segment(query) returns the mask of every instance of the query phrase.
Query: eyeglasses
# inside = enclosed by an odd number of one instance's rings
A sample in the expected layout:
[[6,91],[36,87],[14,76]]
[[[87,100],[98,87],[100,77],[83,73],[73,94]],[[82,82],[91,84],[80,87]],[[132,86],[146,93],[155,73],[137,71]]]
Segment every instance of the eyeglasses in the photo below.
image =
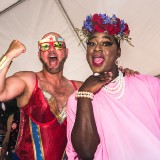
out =
[[65,47],[65,45],[63,41],[51,41],[53,42],[49,42],[39,43],[38,46],[40,51],[48,51],[52,45],[54,49],[59,50]]

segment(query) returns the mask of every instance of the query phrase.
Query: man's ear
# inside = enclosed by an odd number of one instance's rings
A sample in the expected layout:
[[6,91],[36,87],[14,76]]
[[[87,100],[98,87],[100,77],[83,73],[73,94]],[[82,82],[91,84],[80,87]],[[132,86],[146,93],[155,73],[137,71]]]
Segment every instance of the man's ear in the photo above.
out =
[[38,56],[40,59],[40,52],[38,52]]
[[68,51],[69,53],[68,48],[65,49],[66,54],[66,58],[68,58]]

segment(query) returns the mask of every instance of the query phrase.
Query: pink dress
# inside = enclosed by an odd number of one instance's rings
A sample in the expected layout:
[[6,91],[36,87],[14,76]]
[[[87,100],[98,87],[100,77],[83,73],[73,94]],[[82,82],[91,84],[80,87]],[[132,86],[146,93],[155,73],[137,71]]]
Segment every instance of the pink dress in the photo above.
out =
[[[160,160],[160,80],[154,77],[142,75],[135,75],[137,76],[125,77],[125,89],[124,94],[121,98],[117,100],[114,95],[108,93],[102,88],[94,97],[92,101],[95,119],[100,139],[100,143],[97,148],[94,158],[96,160]],[[71,133],[75,119],[76,110],[77,102],[75,99],[75,93],[70,96],[68,103],[67,110],[67,136],[68,140],[67,147],[67,153],[69,160],[79,159],[76,153],[73,148],[71,141]]]

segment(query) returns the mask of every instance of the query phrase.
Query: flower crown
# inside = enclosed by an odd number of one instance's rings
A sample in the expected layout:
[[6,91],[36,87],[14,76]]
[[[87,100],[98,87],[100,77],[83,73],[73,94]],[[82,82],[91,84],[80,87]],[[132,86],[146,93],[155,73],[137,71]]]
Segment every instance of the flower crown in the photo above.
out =
[[106,32],[110,35],[114,35],[116,39],[120,42],[120,41],[124,41],[124,40],[128,42],[132,47],[133,45],[131,43],[131,38],[129,38],[129,35],[130,31],[127,23],[124,22],[124,20],[121,20],[114,15],[111,17],[105,14],[95,14],[92,16],[93,15],[88,15],[86,18],[86,19],[83,24],[83,26],[81,30],[77,28],[75,29],[79,34],[79,35],[83,37],[84,38],[80,41],[85,41],[85,43],[93,32]]

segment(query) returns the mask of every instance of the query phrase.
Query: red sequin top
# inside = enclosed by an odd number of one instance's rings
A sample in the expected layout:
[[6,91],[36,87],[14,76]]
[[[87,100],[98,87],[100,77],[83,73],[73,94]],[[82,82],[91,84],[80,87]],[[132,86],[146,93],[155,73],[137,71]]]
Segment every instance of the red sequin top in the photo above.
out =
[[50,110],[50,108],[43,94],[41,89],[38,86],[38,79],[36,76],[36,85],[31,97],[27,105],[21,109],[20,113],[21,113],[19,133],[15,151],[18,157],[22,160],[36,160],[34,159],[43,160],[61,160],[66,146],[67,141],[66,132],[66,118],[62,124],[59,123]]

